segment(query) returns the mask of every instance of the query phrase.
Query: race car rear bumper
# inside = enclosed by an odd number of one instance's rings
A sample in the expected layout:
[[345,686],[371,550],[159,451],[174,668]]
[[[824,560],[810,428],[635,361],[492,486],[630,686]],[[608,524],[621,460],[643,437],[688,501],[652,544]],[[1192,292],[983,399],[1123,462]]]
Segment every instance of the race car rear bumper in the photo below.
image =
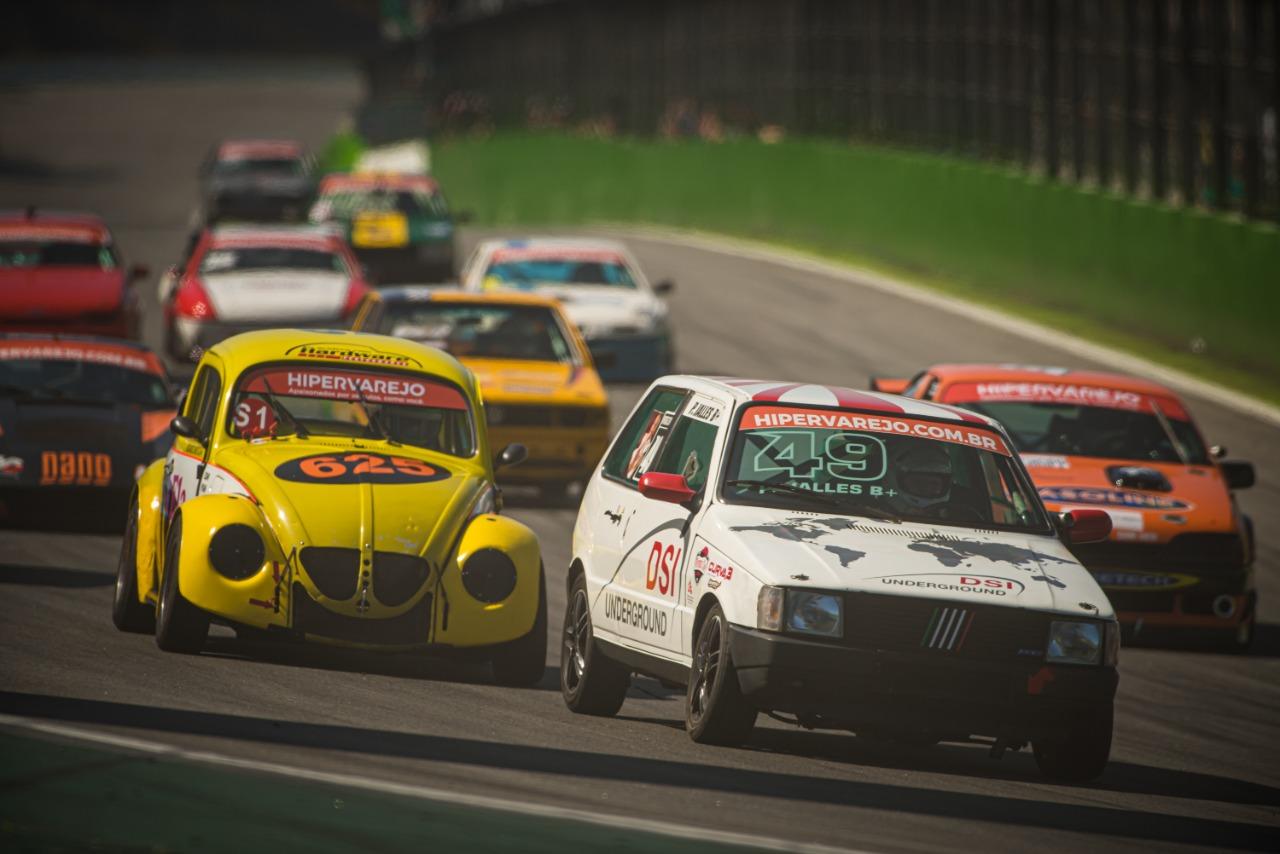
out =
[[[528,459],[519,465],[499,472],[499,481],[510,484],[527,484],[566,483],[584,479],[590,475],[607,447],[609,437],[607,422],[598,426],[582,427],[554,426],[531,427],[518,425],[489,426],[490,447],[496,452],[508,444],[517,442],[525,445],[528,451]],[[556,407],[548,406],[541,410],[554,419]]]
[[1081,718],[1111,704],[1119,679],[1114,667],[1049,665],[1041,661],[996,662],[965,660],[946,654],[894,652],[852,648],[733,626],[730,633],[731,653],[743,695],[761,710],[793,713],[808,725],[852,730],[929,732],[940,737],[992,736],[1016,741],[1030,740],[1064,731]]
[[647,382],[671,372],[673,359],[670,337],[665,334],[590,338],[587,342],[600,377],[607,382]]

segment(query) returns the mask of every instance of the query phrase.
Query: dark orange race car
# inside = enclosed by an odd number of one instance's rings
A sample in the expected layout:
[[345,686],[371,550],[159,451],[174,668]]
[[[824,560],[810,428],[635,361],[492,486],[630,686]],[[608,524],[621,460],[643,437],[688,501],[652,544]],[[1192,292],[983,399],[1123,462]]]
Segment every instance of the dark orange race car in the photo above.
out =
[[1243,650],[1252,643],[1257,602],[1253,575],[1254,537],[1252,521],[1239,510],[1233,491],[1254,485],[1254,467],[1248,462],[1222,459],[1226,449],[1207,446],[1183,403],[1172,390],[1152,382],[1118,374],[1008,365],[954,364],[932,366],[908,380],[872,377],[872,389],[968,408],[999,420],[1011,435],[1047,507],[1057,512],[1079,507],[1102,507],[1112,516],[1113,532],[1107,541],[1073,548],[1109,596],[1129,639],[1196,635]]

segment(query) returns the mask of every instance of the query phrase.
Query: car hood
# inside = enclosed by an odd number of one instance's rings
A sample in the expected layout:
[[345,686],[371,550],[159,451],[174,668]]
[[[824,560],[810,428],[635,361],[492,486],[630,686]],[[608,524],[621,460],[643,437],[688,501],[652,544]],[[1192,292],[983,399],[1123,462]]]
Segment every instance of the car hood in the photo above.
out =
[[463,357],[459,360],[474,373],[487,403],[511,403],[528,402],[532,399],[542,403],[551,397],[558,403],[582,405],[606,405],[606,398],[603,386],[595,370],[583,366],[556,362],[543,362],[520,360],[480,359]]
[[273,270],[269,271],[215,273],[202,275],[201,282],[213,306],[215,315],[220,321],[239,322],[276,321],[285,322],[340,320],[350,288],[350,277],[339,272]]
[[43,268],[12,268],[0,271],[0,317],[8,319],[33,320],[43,318],[68,317],[117,311],[122,305],[125,273],[119,269],[105,270],[94,267],[47,267]]
[[[288,439],[238,443],[220,453],[215,463],[238,481],[260,502],[285,551],[308,546],[355,548],[370,542],[374,550],[423,555],[435,566],[442,565],[479,490],[487,483],[477,464],[428,451],[376,442],[355,443],[342,441]],[[319,480],[292,480],[280,475],[283,466],[314,455],[341,456],[361,453],[400,457],[423,462],[441,471],[441,478],[427,482],[378,483],[364,477],[343,482]]]
[[[1235,530],[1235,513],[1228,489],[1218,469],[1211,465],[1193,466],[1171,463],[1027,453],[1022,456],[1042,499],[1051,510],[1060,511],[1078,507],[1091,507],[1106,510],[1113,520],[1112,540],[1124,541],[1163,542],[1178,534],[1190,532],[1229,532]],[[1116,485],[1114,476],[1120,468],[1136,469],[1138,476],[1153,483],[1162,479],[1161,488],[1147,489]]]
[[1081,616],[1112,618],[1111,606],[1093,578],[1055,537],[926,525],[737,505],[713,505],[702,524],[702,536],[764,584],[899,595],[960,602],[981,602]]

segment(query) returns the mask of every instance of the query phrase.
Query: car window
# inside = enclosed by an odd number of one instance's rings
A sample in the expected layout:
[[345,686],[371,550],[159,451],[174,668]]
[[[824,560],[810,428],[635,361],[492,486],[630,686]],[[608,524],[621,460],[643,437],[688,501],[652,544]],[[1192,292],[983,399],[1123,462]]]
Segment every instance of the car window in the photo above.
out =
[[658,461],[650,470],[681,475],[695,492],[701,490],[706,481],[718,431],[716,425],[684,415],[677,419]]
[[379,332],[426,344],[446,351],[458,358],[478,358],[560,362],[573,362],[577,355],[565,335],[553,310],[545,306],[504,305],[496,303],[426,302],[394,302],[386,305]]
[[221,388],[221,379],[217,370],[210,365],[205,365],[200,370],[193,384],[191,393],[186,400],[184,415],[195,422],[200,436],[207,442],[212,427],[218,399]]
[[665,438],[673,425],[678,410],[687,395],[686,391],[667,388],[656,388],[649,394],[622,429],[607,459],[603,470],[606,476],[634,485],[643,473],[649,470],[662,447]]
[[625,289],[637,289],[637,284],[621,255],[610,252],[596,252],[565,250],[542,250],[504,249],[495,253],[483,276],[485,288],[530,288],[540,285],[563,285],[604,286]]

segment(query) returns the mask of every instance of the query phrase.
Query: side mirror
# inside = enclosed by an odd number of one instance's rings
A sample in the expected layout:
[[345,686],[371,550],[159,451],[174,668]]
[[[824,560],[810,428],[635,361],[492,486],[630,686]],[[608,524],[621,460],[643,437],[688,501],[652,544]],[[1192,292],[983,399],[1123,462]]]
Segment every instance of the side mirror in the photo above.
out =
[[198,428],[196,424],[191,418],[181,415],[176,415],[170,423],[170,429],[175,435],[199,441],[200,437]]
[[652,287],[653,293],[660,295],[666,295],[672,293],[675,288],[675,282],[668,279],[664,279],[654,284]]
[[472,222],[475,218],[474,212],[470,210],[463,210],[454,212],[453,217],[455,224],[467,224]]
[[1217,464],[1229,488],[1233,490],[1250,488],[1255,485],[1256,479],[1254,466],[1251,462],[1236,460],[1225,460]]
[[1225,446],[1219,445],[1214,445],[1209,448],[1210,455],[1215,459],[1222,459],[1227,456],[1228,450]]
[[504,447],[495,460],[495,468],[503,468],[515,466],[527,459],[528,453],[525,445],[518,443],[511,443]]
[[906,390],[910,383],[910,379],[888,378],[873,376],[869,378],[869,388],[873,391],[891,394],[900,395]]
[[638,483],[639,492],[645,497],[654,500],[677,504],[684,505],[694,497],[695,493],[690,487],[683,475],[677,474],[657,472],[648,472],[641,477]]
[[1112,532],[1112,521],[1110,515],[1105,511],[1097,509],[1074,509],[1060,514],[1060,521],[1070,543],[1079,544],[1099,542],[1105,540]]
[[142,264],[134,264],[130,270],[130,279],[135,281],[146,277],[150,275],[150,269],[148,265]]

